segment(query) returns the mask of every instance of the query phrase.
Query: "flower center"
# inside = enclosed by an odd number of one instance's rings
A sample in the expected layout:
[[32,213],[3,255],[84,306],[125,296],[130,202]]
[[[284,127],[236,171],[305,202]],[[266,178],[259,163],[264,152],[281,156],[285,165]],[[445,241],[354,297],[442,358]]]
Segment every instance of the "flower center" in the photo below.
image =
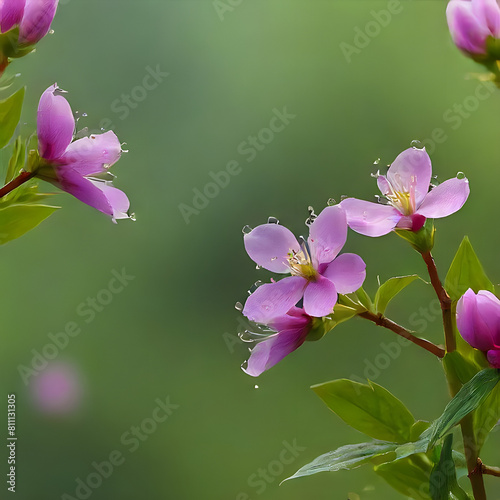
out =
[[315,281],[318,275],[318,273],[313,266],[311,258],[307,248],[304,243],[301,246],[301,250],[297,252],[292,250],[288,255],[288,262],[290,270],[292,276],[299,276],[304,278],[310,281]]
[[398,176],[392,183],[388,179],[388,184],[390,191],[385,195],[390,204],[406,216],[414,214],[416,209],[415,196],[416,176],[411,176],[409,186],[402,182],[402,179]]

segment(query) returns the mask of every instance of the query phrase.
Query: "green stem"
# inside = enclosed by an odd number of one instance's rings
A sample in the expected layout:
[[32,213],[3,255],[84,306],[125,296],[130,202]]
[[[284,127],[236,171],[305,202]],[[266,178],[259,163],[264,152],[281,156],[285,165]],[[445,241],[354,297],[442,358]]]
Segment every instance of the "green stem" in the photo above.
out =
[[408,330],[380,314],[376,314],[370,311],[366,311],[358,315],[361,317],[367,319],[378,325],[388,329],[430,352],[440,358],[444,358],[445,352],[443,349],[429,341],[415,336]]
[[[468,476],[470,480],[475,500],[486,500],[486,495],[482,469],[477,465],[480,461],[478,455],[479,451],[476,441],[474,432],[472,414],[468,414],[460,423],[468,471]],[[439,300],[441,306],[446,347],[446,351],[449,352],[456,350],[456,340],[453,327],[452,308],[452,301],[442,284],[440,280],[435,262],[429,250],[421,254],[426,264],[431,281],[433,287]],[[457,394],[461,386],[460,381],[448,379],[448,383],[452,397]]]
[[0,189],[0,199],[6,195],[15,189],[35,176],[35,172],[30,172],[22,171],[19,176],[10,181],[10,182],[1,188]]

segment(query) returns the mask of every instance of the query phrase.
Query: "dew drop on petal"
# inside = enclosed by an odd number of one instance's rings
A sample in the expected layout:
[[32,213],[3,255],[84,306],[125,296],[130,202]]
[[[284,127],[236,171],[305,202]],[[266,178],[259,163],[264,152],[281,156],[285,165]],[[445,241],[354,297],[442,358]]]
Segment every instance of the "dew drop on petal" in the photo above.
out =
[[412,140],[410,146],[417,149],[422,149],[423,147],[421,141],[417,140]]
[[131,213],[129,217],[131,221],[136,222],[137,218],[135,213],[133,213],[135,212]]
[[335,199],[331,198],[329,198],[327,202],[328,207],[329,206],[332,206],[336,204],[336,203]]
[[249,225],[245,225],[242,230],[243,234],[249,234],[252,230],[252,229]]
[[243,304],[240,302],[236,302],[235,307],[236,310],[241,311],[243,310]]
[[341,199],[340,197],[341,201],[342,201],[348,198],[350,196],[346,195],[341,195]]
[[279,220],[275,217],[272,216],[268,217],[268,219],[267,223],[270,224],[279,224]]
[[462,172],[458,172],[456,176],[457,178],[457,179],[461,180],[466,178],[465,174]]

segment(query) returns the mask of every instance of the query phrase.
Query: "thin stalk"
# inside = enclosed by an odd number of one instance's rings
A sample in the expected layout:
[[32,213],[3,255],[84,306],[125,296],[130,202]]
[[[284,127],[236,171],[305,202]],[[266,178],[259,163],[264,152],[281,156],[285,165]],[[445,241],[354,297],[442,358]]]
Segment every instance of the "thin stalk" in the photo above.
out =
[[0,199],[6,195],[15,189],[35,176],[35,173],[33,172],[22,171],[17,177],[12,180],[7,184],[0,189]]
[[429,341],[415,336],[408,330],[396,323],[380,314],[376,314],[370,311],[366,311],[359,314],[359,316],[373,322],[378,325],[388,329],[430,352],[440,358],[444,358],[445,352],[443,349]]

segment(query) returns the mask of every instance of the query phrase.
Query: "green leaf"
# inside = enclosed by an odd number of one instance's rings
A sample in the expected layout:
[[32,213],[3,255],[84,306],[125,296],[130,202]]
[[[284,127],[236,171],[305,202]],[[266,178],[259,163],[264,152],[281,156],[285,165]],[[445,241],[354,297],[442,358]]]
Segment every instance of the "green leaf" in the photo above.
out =
[[329,452],[318,457],[310,463],[302,467],[295,474],[284,480],[294,479],[315,474],[321,472],[333,472],[344,469],[349,470],[360,466],[370,461],[376,457],[382,456],[393,451],[398,445],[394,443],[379,441],[372,441],[372,442],[343,446],[334,451]]
[[334,306],[333,313],[327,317],[313,318],[312,327],[306,338],[307,341],[315,341],[319,340],[327,333],[340,324],[350,319],[358,314],[360,310],[338,303]]
[[453,260],[446,277],[444,286],[452,300],[456,301],[470,288],[476,293],[480,290],[487,290],[494,293],[494,287],[492,283],[486,275],[481,264],[474,251],[467,236],[465,236]]
[[7,99],[0,101],[0,149],[5,147],[12,137],[19,122],[25,93],[25,88],[23,87]]
[[459,500],[469,500],[468,496],[458,485],[456,473],[456,468],[452,453],[453,434],[448,434],[445,438],[438,463],[432,469],[429,480],[429,490],[432,500],[448,500],[451,492]]
[[458,351],[454,351],[452,352],[448,352],[443,359],[444,368],[449,378],[459,380],[461,384],[465,384],[475,376],[480,371],[480,367],[478,366],[470,360],[466,358]]
[[9,182],[19,174],[20,170],[24,167],[25,161],[26,146],[24,142],[19,135],[14,144],[13,154],[10,159],[5,181],[5,184]]
[[375,308],[377,313],[384,314],[386,308],[389,302],[401,291],[412,282],[419,278],[418,275],[411,275],[409,276],[395,277],[391,278],[381,285],[377,291],[375,297]]
[[325,402],[327,406],[349,425],[371,437],[385,441],[391,441],[399,443],[405,443],[410,441],[410,430],[414,423],[414,417],[401,401],[384,388],[372,382],[367,385],[345,379],[341,379],[313,386],[311,387],[319,397]]
[[53,213],[58,207],[43,205],[11,205],[4,208],[0,209],[0,244],[4,244],[17,238],[34,228]]
[[430,500],[429,487],[429,478],[432,466],[426,462],[426,457],[422,458],[418,456],[408,457],[402,460],[382,464],[374,468],[375,472],[385,480],[388,484],[399,492],[410,498],[417,500]]
[[414,249],[420,253],[424,253],[432,250],[434,243],[435,228],[432,219],[427,219],[423,227],[419,231],[415,232],[410,230],[396,229],[394,231],[397,235],[409,242]]
[[411,440],[413,442],[417,441],[423,432],[428,429],[431,424],[430,422],[421,420],[417,420],[413,425],[410,432]]
[[476,410],[473,417],[473,425],[476,438],[476,443],[479,449],[480,450],[484,443],[487,436],[500,419],[500,385],[496,385],[489,395],[484,401]]
[[463,386],[453,399],[447,405],[443,413],[432,425],[427,432],[429,433],[429,447],[432,447],[438,439],[442,438],[450,429],[456,425],[467,415],[478,407],[488,396],[500,380],[500,370],[488,368],[478,373],[468,382]]
[[374,312],[373,311],[373,304],[369,296],[361,286],[355,293],[354,295],[355,295],[358,301],[366,310]]

